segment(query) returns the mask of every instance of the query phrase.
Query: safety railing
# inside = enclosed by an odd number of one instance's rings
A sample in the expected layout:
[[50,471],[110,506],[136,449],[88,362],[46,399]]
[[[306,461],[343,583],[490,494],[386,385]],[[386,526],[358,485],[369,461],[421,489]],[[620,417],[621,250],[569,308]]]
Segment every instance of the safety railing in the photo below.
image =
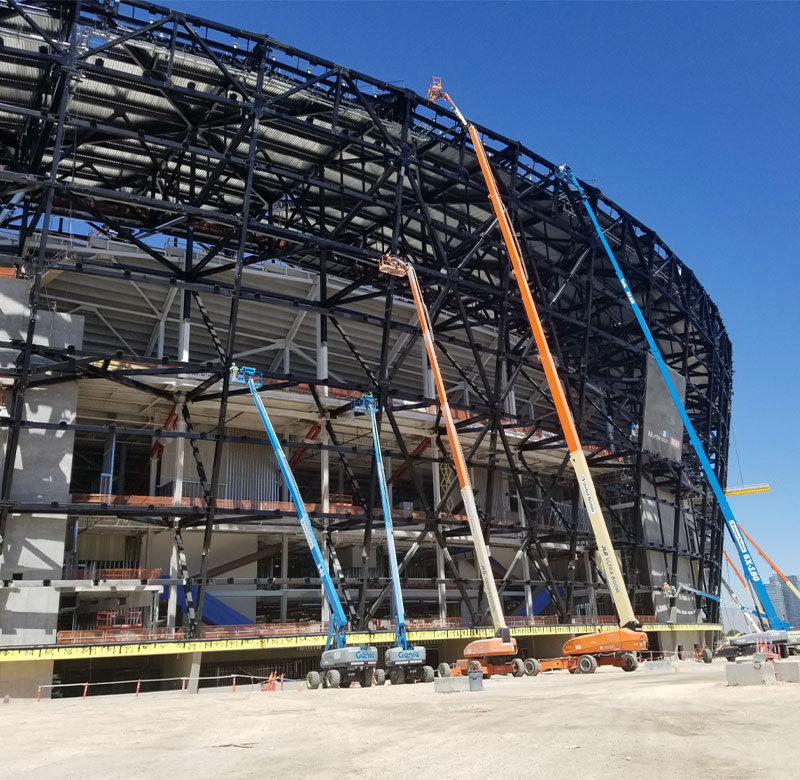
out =
[[[163,628],[112,628],[99,630],[58,631],[56,644],[107,644],[125,642],[183,641],[190,638],[183,629]],[[198,639],[207,640],[239,638],[244,639],[275,637],[327,635],[328,624],[321,622],[298,622],[294,623],[253,624],[218,626],[205,626],[200,629]],[[575,616],[570,623],[559,623],[557,616],[523,616],[509,617],[506,622],[509,627],[570,625],[575,626],[617,625],[618,620],[614,615],[597,616]],[[459,617],[450,617],[444,619],[434,618],[409,619],[406,623],[407,630],[427,630],[460,629],[470,627]],[[370,622],[370,632],[394,632],[395,620],[380,619]],[[638,616],[641,624],[654,624],[655,618],[651,616]]]
[[163,571],[159,568],[103,568],[81,567],[77,568],[64,569],[62,577],[66,580],[129,580],[158,579]]

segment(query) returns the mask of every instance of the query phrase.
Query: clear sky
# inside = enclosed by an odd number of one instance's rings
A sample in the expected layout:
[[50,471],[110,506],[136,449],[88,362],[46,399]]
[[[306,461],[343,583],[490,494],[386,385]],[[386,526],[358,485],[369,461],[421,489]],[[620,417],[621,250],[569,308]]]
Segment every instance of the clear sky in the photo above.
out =
[[[466,116],[524,144],[555,163],[564,162],[651,228],[693,269],[718,306],[733,344],[735,374],[729,484],[769,481],[772,493],[731,499],[736,516],[786,573],[800,573],[797,456],[800,445],[797,338],[800,333],[797,232],[800,225],[800,67],[798,63],[800,4],[792,2],[334,2],[300,2],[251,0],[164,0],[165,4],[272,37],[364,73],[423,92],[431,75],[440,76]],[[759,560],[765,580],[772,571]]]

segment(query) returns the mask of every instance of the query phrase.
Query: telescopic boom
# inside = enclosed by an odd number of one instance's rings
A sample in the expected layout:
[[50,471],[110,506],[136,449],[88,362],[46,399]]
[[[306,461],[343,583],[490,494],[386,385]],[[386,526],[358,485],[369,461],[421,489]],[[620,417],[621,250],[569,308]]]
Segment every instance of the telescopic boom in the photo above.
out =
[[434,80],[429,88],[428,99],[434,101],[440,96],[451,105],[459,121],[467,129],[477,155],[490,198],[506,247],[523,302],[524,307],[539,353],[542,365],[564,435],[582,499],[596,540],[602,566],[621,627],[638,628],[640,624],[635,615],[616,556],[578,433],[528,282],[519,244],[503,202],[480,135],[475,126],[466,120],[448,94],[441,91],[441,80]]
[[461,495],[474,545],[476,559],[486,594],[496,636],[506,642],[510,642],[510,631],[506,623],[496,585],[491,569],[489,553],[484,538],[464,456],[456,427],[453,421],[434,343],[432,326],[413,265],[393,255],[384,255],[379,261],[379,269],[382,273],[408,278],[421,326],[425,346],[440,402],[441,414],[444,420],[459,483]]
[[689,436],[689,440],[694,450],[717,500],[740,557],[743,569],[765,612],[772,630],[786,630],[789,626],[778,615],[770,599],[765,586],[732,511],[724,490],[717,477],[672,379],[667,366],[623,272],[610,247],[585,191],[570,168],[564,165],[558,169],[557,174],[561,180],[575,189],[593,225],[595,231],[613,267],[648,345],[650,352],[658,367]]

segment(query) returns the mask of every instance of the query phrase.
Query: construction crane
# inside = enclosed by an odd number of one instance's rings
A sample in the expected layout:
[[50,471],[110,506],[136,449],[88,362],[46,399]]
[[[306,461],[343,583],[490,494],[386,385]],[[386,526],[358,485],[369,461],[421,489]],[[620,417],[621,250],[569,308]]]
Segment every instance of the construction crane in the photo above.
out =
[[377,648],[367,645],[347,646],[347,619],[324,557],[314,534],[310,519],[290,466],[258,391],[258,387],[262,382],[261,374],[251,367],[240,368],[234,365],[231,370],[232,382],[247,384],[269,440],[297,513],[299,522],[321,580],[324,593],[330,607],[331,615],[327,640],[320,661],[320,671],[310,671],[305,679],[309,689],[349,687],[352,682],[358,682],[363,687],[371,687],[378,656]]
[[[384,659],[391,683],[395,685],[420,681],[427,683],[434,682],[434,669],[426,663],[426,648],[410,645],[407,638],[404,607],[393,532],[393,527],[385,473],[376,418],[377,414],[376,401],[372,394],[365,394],[354,404],[354,411],[361,411],[367,414],[370,419],[378,481],[380,492],[386,535],[386,543],[393,590],[392,597],[395,626],[395,646],[385,650]],[[386,677],[376,672],[376,682],[382,685]]]
[[728,529],[735,543],[745,572],[767,616],[771,630],[785,631],[789,625],[779,617],[770,599],[752,556],[738,525],[724,491],[707,456],[668,370],[667,366],[622,270],[610,247],[585,191],[570,168],[564,165],[556,170],[558,178],[577,192],[618,278],[648,345],[651,354],[657,365],[688,434],[689,439],[722,511]]
[[[564,645],[563,652],[568,657],[581,657],[576,669],[584,673],[593,673],[598,663],[616,665],[633,672],[637,665],[635,652],[647,649],[648,641],[634,613],[576,426],[529,285],[520,247],[497,185],[488,157],[477,129],[467,121],[450,96],[442,90],[441,79],[433,79],[428,90],[428,100],[435,103],[440,96],[450,104],[458,120],[467,131],[475,149],[496,218],[499,225],[531,329],[568,449],[579,492],[587,513],[596,541],[602,567],[619,620],[618,630],[587,635],[570,640]],[[554,668],[576,668],[570,660]]]
[[412,264],[390,253],[381,257],[379,261],[379,271],[385,274],[408,279],[419,318],[424,343],[440,403],[441,415],[444,421],[470,531],[474,544],[475,556],[487,599],[495,634],[493,638],[476,640],[467,645],[464,652],[466,659],[461,659],[451,668],[446,662],[438,666],[440,676],[457,675],[480,669],[486,675],[511,673],[515,676],[521,676],[526,672],[522,659],[516,657],[518,651],[516,641],[511,635],[505,620],[498,592],[491,568],[489,552],[485,541],[465,460],[456,427],[453,420],[434,344],[433,329],[415,270]]

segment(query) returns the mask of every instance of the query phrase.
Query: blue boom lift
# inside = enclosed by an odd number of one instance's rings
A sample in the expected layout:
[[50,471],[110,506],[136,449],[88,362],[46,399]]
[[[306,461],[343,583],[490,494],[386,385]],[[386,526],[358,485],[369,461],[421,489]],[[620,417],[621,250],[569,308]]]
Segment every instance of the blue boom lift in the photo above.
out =
[[371,686],[378,656],[377,649],[372,646],[347,646],[347,619],[340,599],[321,550],[314,534],[310,519],[287,459],[258,392],[258,387],[262,381],[261,375],[252,368],[239,368],[235,366],[231,369],[232,380],[237,383],[247,384],[268,437],[297,512],[298,518],[317,570],[331,611],[328,636],[320,663],[321,672],[309,671],[306,680],[308,688],[315,689],[320,686],[334,688],[350,686],[352,682],[359,682],[363,688]]
[[[685,427],[691,444],[711,486],[742,562],[742,567],[766,614],[770,630],[784,632],[790,627],[779,617],[770,599],[752,556],[737,523],[724,491],[706,454],[668,370],[667,366],[618,262],[615,257],[602,230],[586,193],[569,166],[561,165],[556,172],[558,178],[577,192],[618,278],[648,345]],[[780,643],[782,656],[788,652],[785,643]]]
[[[412,683],[418,680],[427,683],[434,680],[434,669],[426,663],[426,651],[424,647],[408,645],[404,609],[393,531],[391,514],[376,417],[377,410],[375,398],[370,394],[364,394],[354,406],[354,411],[366,413],[370,419],[375,456],[376,468],[386,531],[386,542],[393,588],[393,606],[395,625],[395,646],[386,650],[384,657],[390,680],[393,685]],[[376,682],[383,684],[385,677],[376,673]]]

